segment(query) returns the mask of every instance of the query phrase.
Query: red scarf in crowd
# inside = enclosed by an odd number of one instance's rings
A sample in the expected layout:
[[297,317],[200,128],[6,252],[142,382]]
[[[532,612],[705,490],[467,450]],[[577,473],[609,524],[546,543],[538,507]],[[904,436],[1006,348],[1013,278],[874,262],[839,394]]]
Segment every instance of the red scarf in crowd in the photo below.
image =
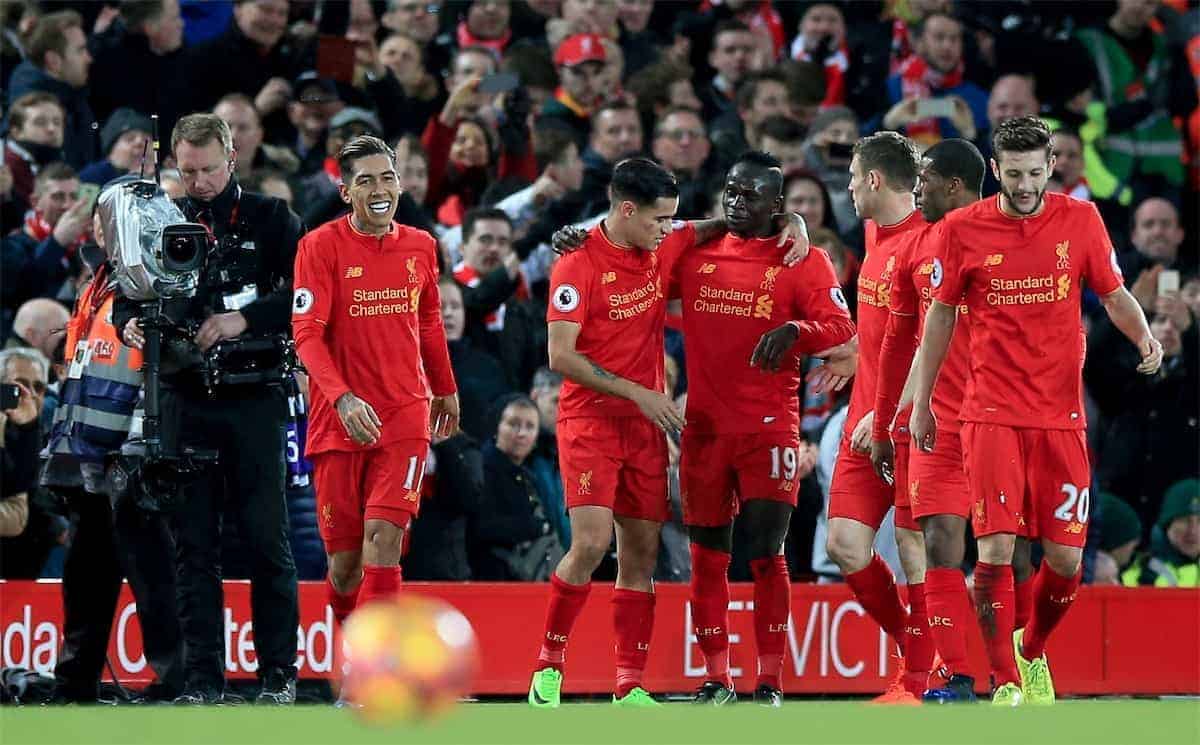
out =
[[[774,8],[770,0],[759,0],[757,6],[749,5],[737,12],[737,19],[744,23],[757,33],[764,33],[771,38],[773,46],[773,59],[779,59],[784,48],[785,34],[783,22],[780,15]],[[724,0],[704,0],[699,9],[699,13],[706,13],[716,7],[724,4]]]
[[469,31],[466,21],[462,20],[457,26],[456,35],[458,48],[462,49],[471,46],[480,46],[492,50],[498,57],[502,55],[512,36],[511,31],[506,29],[504,36],[498,39],[484,39],[473,34]]
[[327,157],[323,163],[322,170],[335,186],[341,184],[341,176],[340,169],[337,158],[333,157]]
[[[41,213],[30,209],[26,214],[24,224],[25,231],[39,243],[50,237],[53,233],[53,227],[43,217]],[[67,257],[73,256],[78,248],[84,242],[84,236],[80,236],[77,240],[65,247]]]
[[[952,89],[962,84],[964,67],[961,61],[950,73],[942,73],[929,66],[923,58],[914,54],[902,64],[899,72],[901,85],[901,99],[905,100],[910,98],[927,99],[948,89]],[[940,138],[940,128],[935,117],[912,122],[906,126],[906,134],[912,139],[937,142]]]
[[894,19],[892,27],[892,36],[889,74],[897,74],[903,64],[914,54],[909,37],[908,25],[902,19]]
[[792,44],[791,51],[793,59],[798,61],[819,63],[823,65],[826,83],[826,95],[822,102],[822,107],[844,105],[845,99],[845,75],[848,68],[848,47],[844,41],[823,60],[814,60],[812,52],[807,49],[802,36],[798,36]]
[[[455,280],[468,287],[475,287],[480,283],[481,279],[477,271],[463,260],[453,267],[452,273]],[[485,319],[485,323],[489,331],[498,331],[503,329],[505,310],[503,303],[496,311],[488,315]],[[519,272],[517,288],[512,296],[518,300],[529,300],[530,294],[523,272]]]

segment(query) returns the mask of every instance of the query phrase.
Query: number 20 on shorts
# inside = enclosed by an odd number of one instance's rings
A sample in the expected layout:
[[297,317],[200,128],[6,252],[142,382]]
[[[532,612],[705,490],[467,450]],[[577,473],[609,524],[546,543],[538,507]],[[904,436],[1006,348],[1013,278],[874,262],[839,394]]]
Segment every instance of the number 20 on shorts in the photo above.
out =
[[1085,487],[1081,490],[1075,485],[1068,483],[1064,483],[1060,490],[1066,497],[1054,512],[1054,518],[1069,522],[1074,520],[1086,525],[1090,511],[1090,487]]

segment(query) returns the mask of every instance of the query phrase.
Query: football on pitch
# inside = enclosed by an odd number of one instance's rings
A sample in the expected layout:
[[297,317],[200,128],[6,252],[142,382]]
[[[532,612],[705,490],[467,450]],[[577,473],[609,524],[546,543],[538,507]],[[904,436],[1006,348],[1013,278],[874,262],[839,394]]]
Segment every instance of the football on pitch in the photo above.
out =
[[358,609],[346,620],[342,634],[343,674],[341,696],[350,709],[367,721],[382,724],[435,717],[445,713],[469,692],[478,664],[478,648],[473,628],[465,616],[454,607],[439,599],[406,593],[394,600],[373,602]]

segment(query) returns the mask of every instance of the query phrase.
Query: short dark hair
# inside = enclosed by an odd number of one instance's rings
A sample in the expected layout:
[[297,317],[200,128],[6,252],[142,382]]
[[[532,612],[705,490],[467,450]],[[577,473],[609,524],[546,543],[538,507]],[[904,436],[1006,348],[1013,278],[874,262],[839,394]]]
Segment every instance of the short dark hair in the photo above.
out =
[[914,189],[919,169],[919,160],[916,147],[910,139],[893,131],[882,131],[861,139],[854,145],[853,154],[858,157],[859,167],[864,173],[874,170],[881,172],[889,188],[894,191],[903,192],[910,192]]
[[1078,130],[1069,126],[1063,125],[1053,130],[1052,136],[1056,141],[1059,136],[1064,135],[1076,139],[1082,144],[1082,137]]
[[140,30],[142,25],[155,19],[162,14],[164,7],[163,0],[123,0],[120,5],[120,16],[128,28]]
[[639,110],[645,119],[652,120],[657,106],[669,106],[671,102],[671,85],[682,80],[691,80],[693,74],[691,67],[684,63],[665,58],[643,68],[631,76],[624,87],[635,96]]
[[52,51],[63,56],[68,45],[66,31],[72,28],[83,30],[82,16],[74,10],[65,10],[43,16],[38,20],[29,36],[26,46],[27,57],[38,68],[45,69],[45,55]]
[[338,153],[338,162],[341,179],[348,184],[354,172],[354,164],[357,160],[374,155],[386,155],[395,166],[395,151],[381,139],[372,135],[359,135],[346,142]]
[[623,159],[614,166],[610,187],[615,201],[628,200],[639,206],[648,206],[663,198],[677,198],[679,194],[678,184],[674,176],[660,165],[652,160],[640,156]]
[[554,124],[544,124],[535,128],[532,135],[534,155],[539,173],[551,164],[560,160],[572,145],[576,144],[576,139],[574,133],[565,127]]
[[402,143],[407,146],[407,151],[410,156],[419,156],[428,166],[429,157],[419,137],[413,134],[406,134],[399,138],[396,142],[397,151]]
[[928,24],[932,19],[940,17],[950,20],[958,24],[962,28],[963,24],[962,20],[953,14],[939,11],[935,11],[921,19],[914,22],[910,25],[910,34],[909,38],[914,40],[920,38],[923,34]]
[[748,165],[764,171],[769,174],[776,194],[781,195],[783,185],[782,162],[773,155],[764,151],[750,150],[741,153],[731,165],[731,169],[739,165]]
[[593,113],[591,117],[592,131],[594,131],[599,121],[600,115],[605,112],[630,111],[637,115],[637,109],[625,100],[621,99],[611,99],[602,103]]
[[926,150],[922,157],[930,160],[932,169],[943,178],[959,178],[965,186],[977,194],[981,192],[986,169],[985,160],[976,146],[965,139],[952,138],[943,140]]
[[745,110],[752,108],[759,87],[763,82],[772,81],[777,82],[787,90],[789,98],[791,94],[787,78],[779,71],[769,69],[748,74],[738,83],[736,90],[736,106],[738,111]]
[[814,106],[821,103],[825,98],[827,90],[827,83],[823,66],[815,62],[795,60],[786,60],[775,67],[783,74],[787,83],[790,99],[795,105]]
[[723,33],[732,32],[752,32],[751,28],[743,22],[735,19],[726,19],[717,23],[714,29],[711,37],[715,45],[716,38]]
[[657,118],[654,128],[654,135],[658,136],[661,132],[665,120],[672,115],[681,114],[693,116],[700,122],[702,128],[704,128],[705,121],[701,112],[691,108],[678,106],[672,106],[666,110]]
[[469,210],[465,213],[461,223],[462,231],[462,243],[467,243],[473,236],[477,222],[487,220],[501,221],[508,225],[511,231],[512,225],[512,220],[503,210],[493,207],[477,207]]
[[533,411],[537,414],[540,425],[541,414],[536,404],[528,395],[521,393],[510,393],[499,398],[491,406],[489,411],[493,434],[497,431],[506,410],[510,407],[525,408]]
[[793,118],[781,115],[773,115],[764,120],[759,129],[760,137],[768,137],[781,142],[789,143],[803,141],[806,133],[804,126]]
[[78,175],[77,171],[67,163],[59,161],[55,161],[40,169],[35,179],[35,193],[46,182],[56,180],[62,180],[77,179]]
[[1046,123],[1038,117],[1030,115],[1008,119],[997,125],[992,134],[991,141],[994,156],[999,162],[1001,152],[1021,153],[1039,150],[1043,150],[1048,160],[1052,153],[1052,136]]

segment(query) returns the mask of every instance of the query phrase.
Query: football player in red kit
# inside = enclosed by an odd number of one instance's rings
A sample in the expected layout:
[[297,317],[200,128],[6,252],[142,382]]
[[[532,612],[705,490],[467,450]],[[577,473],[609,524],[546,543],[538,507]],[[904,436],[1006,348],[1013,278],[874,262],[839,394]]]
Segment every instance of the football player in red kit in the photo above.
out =
[[309,374],[312,400],[306,453],[313,460],[319,529],[329,558],[328,594],[336,618],[344,619],[358,603],[396,595],[401,581],[400,559],[403,534],[417,510],[431,433],[446,434],[456,430],[460,411],[439,306],[437,244],[427,232],[393,223],[400,190],[393,151],[379,138],[360,135],[346,144],[339,154],[342,196],[353,212],[317,228],[302,239],[297,252],[292,326],[297,350]]
[[[926,566],[924,587],[929,631],[942,658],[947,685],[934,687],[924,693],[926,701],[974,701],[974,681],[967,673],[967,630],[975,619],[961,569],[965,552],[966,521],[972,508],[958,439],[958,418],[968,377],[968,318],[960,306],[958,329],[934,394],[933,404],[944,429],[934,453],[914,449],[909,456],[907,481],[894,486],[908,492],[912,516],[919,522],[924,540]],[[942,280],[943,272],[936,239],[937,223],[950,211],[979,201],[986,164],[978,149],[968,141],[947,138],[924,152],[916,193],[918,206],[929,225],[898,255],[890,290],[890,313],[881,352],[872,441],[872,460],[880,476],[889,484],[895,481],[891,423],[897,410],[911,405],[912,385],[911,364],[925,316],[932,301],[932,288]]]
[[[957,305],[964,303],[970,319],[970,380],[960,414],[963,460],[974,509],[972,519],[980,555],[975,574],[976,606],[994,677],[993,704],[1053,704],[1054,691],[1044,651],[1047,638],[1069,609],[1078,589],[1090,507],[1090,468],[1085,437],[1082,372],[1085,351],[1081,312],[1082,282],[1099,296],[1110,319],[1141,352],[1140,373],[1154,374],[1162,362],[1162,347],[1152,336],[1140,306],[1126,289],[1106,229],[1094,204],[1045,190],[1054,166],[1051,135],[1045,123],[1031,115],[1004,121],[992,133],[992,168],[1001,185],[1000,194],[948,214],[939,226],[941,275],[932,285],[933,301],[927,313],[916,369],[911,430],[914,446],[935,452],[938,428],[930,400],[954,330]],[[1024,529],[1041,540],[1044,557],[1034,583],[1033,611],[1027,627],[1014,631],[1014,584],[1011,563],[1016,535]]]
[[[934,648],[926,628],[923,588],[924,551],[917,523],[912,518],[906,491],[881,482],[868,458],[881,348],[889,311],[891,279],[901,250],[920,233],[926,222],[914,206],[913,193],[918,172],[918,158],[913,142],[894,132],[881,132],[856,142],[850,167],[851,177],[849,188],[857,213],[865,219],[866,255],[858,279],[858,308],[859,362],[829,496],[827,553],[838,565],[863,608],[899,646],[902,657],[895,676],[879,703],[918,704],[933,662]],[[902,604],[892,571],[873,550],[876,533],[890,508],[896,506],[896,539],[907,578],[911,612]],[[898,483],[905,483],[906,447],[897,450]],[[907,412],[900,412],[897,427],[905,427]]]
[[782,550],[803,475],[806,454],[799,435],[800,356],[839,346],[854,336],[854,327],[832,263],[824,250],[813,249],[797,264],[786,267],[773,216],[782,210],[782,173],[779,161],[766,153],[748,151],[729,169],[722,198],[728,233],[685,254],[674,266],[670,296],[683,298],[682,317],[689,385],[680,474],[684,522],[689,528],[692,562],[692,616],[699,645],[706,658],[707,678],[696,694],[696,703],[723,705],[737,700],[729,670],[728,609],[730,594],[728,581],[734,517],[747,526],[749,560],[754,580],[754,622],[759,669],[753,696],[760,704],[777,707],[782,704],[782,670],[790,608],[790,580]]

